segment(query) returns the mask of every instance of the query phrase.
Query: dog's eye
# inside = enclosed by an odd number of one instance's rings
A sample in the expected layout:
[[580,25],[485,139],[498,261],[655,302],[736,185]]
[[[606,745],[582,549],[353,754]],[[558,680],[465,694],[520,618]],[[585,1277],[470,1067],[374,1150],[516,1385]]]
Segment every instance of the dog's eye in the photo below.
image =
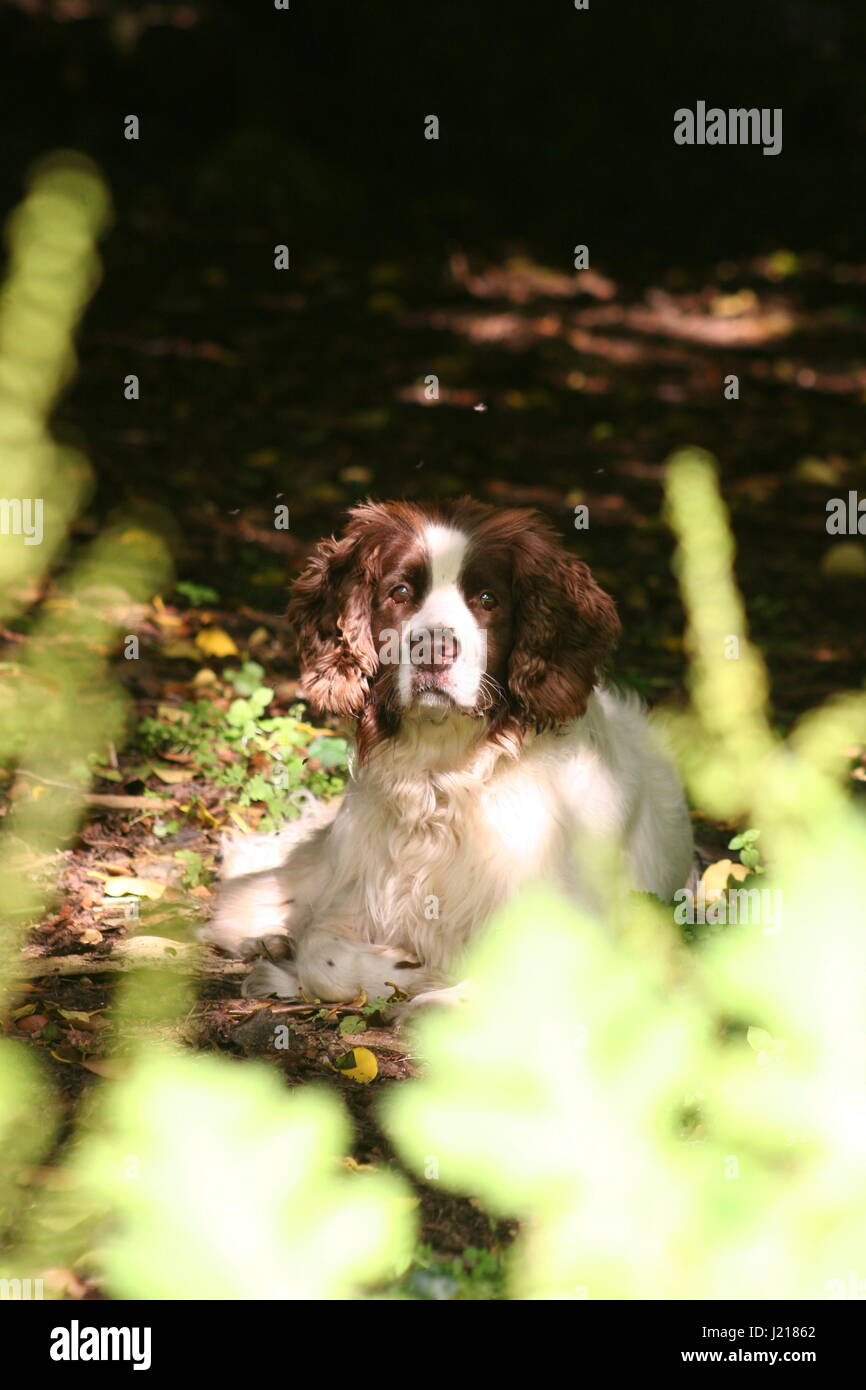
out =
[[481,606],[486,610],[490,610],[494,608],[498,605],[498,600],[495,594],[490,590],[485,589],[480,592],[478,596],[478,600]]
[[394,586],[389,593],[389,597],[397,603],[406,603],[412,598],[412,592],[411,587],[404,583],[401,583]]

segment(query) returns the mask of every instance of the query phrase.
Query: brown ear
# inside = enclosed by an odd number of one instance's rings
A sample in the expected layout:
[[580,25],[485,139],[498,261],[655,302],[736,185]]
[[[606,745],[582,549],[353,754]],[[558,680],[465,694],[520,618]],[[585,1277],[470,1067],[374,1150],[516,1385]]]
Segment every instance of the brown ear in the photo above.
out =
[[319,543],[305,569],[293,584],[288,613],[296,632],[304,695],[320,711],[346,716],[358,716],[365,706],[369,691],[369,680],[376,670],[377,659],[371,633],[371,586],[359,563],[358,551],[359,537],[357,532],[339,540],[332,537]]
[[566,552],[545,522],[539,520],[516,541],[515,564],[516,631],[509,663],[508,684],[516,714],[524,725],[540,729],[552,727],[584,714],[591,691],[622,630],[613,600],[596,584],[587,565]]

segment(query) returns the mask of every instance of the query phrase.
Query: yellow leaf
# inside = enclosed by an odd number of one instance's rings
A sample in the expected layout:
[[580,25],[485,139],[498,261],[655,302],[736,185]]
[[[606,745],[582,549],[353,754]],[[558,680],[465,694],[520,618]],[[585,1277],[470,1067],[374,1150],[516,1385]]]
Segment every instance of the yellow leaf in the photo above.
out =
[[196,635],[195,642],[199,649],[207,656],[223,657],[239,655],[239,651],[230,635],[220,628],[204,628]]
[[184,617],[175,612],[166,609],[161,599],[158,597],[153,600],[154,616],[155,621],[162,629],[182,629],[185,625]]
[[192,781],[195,775],[194,769],[153,764],[152,769],[153,773],[163,782],[168,784],[181,783]]
[[840,541],[830,546],[821,559],[820,570],[823,574],[835,577],[861,578],[866,576],[866,549],[857,541]]
[[104,892],[111,897],[117,897],[129,895],[137,897],[155,900],[161,898],[165,890],[165,884],[157,881],[144,878],[124,877],[115,877],[105,883]]
[[362,1047],[357,1047],[352,1050],[355,1062],[355,1066],[341,1070],[341,1074],[349,1077],[364,1085],[374,1080],[378,1073],[378,1065],[376,1057],[369,1049]]
[[733,877],[736,881],[741,882],[747,877],[749,872],[745,865],[736,863],[729,859],[724,859],[711,864],[704,872],[701,879],[707,904],[715,902],[726,890],[729,878]]

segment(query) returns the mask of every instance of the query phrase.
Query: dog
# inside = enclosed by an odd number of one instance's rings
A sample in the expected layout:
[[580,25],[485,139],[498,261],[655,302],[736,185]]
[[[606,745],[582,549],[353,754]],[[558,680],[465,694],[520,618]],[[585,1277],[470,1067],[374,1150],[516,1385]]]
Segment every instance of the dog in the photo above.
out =
[[246,979],[245,994],[341,1001],[405,996],[413,1005],[456,1002],[467,993],[460,966],[465,952],[495,913],[527,882],[546,878],[585,906],[599,906],[593,866],[603,843],[619,843],[632,887],[668,901],[690,876],[694,855],[690,819],[677,774],[659,746],[639,701],[608,688],[602,675],[621,628],[613,601],[594,580],[587,565],[567,551],[548,522],[534,510],[504,510],[467,499],[430,507],[399,501],[365,503],[352,508],[344,534],[321,541],[293,587],[289,613],[296,629],[304,695],[315,709],[351,720],[355,730],[351,779],[340,804],[322,804],[268,843],[236,841],[227,847],[224,885],[204,939],[242,956],[278,939],[287,958],[261,960]]

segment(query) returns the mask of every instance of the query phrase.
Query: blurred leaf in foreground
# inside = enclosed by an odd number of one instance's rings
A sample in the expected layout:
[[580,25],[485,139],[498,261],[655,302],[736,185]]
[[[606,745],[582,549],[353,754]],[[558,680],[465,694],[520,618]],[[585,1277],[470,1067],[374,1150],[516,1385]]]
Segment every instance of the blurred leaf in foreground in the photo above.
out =
[[105,1136],[87,1143],[77,1165],[93,1195],[105,1201],[120,1224],[105,1250],[104,1270],[110,1292],[121,1298],[339,1299],[358,1295],[365,1286],[395,1279],[407,1265],[412,1246],[413,1228],[407,1189],[397,1177],[379,1173],[347,1174],[339,1163],[348,1148],[349,1128],[338,1103],[323,1092],[307,1089],[287,1096],[278,1078],[265,1068],[209,1058],[150,1056],[105,1099]]

